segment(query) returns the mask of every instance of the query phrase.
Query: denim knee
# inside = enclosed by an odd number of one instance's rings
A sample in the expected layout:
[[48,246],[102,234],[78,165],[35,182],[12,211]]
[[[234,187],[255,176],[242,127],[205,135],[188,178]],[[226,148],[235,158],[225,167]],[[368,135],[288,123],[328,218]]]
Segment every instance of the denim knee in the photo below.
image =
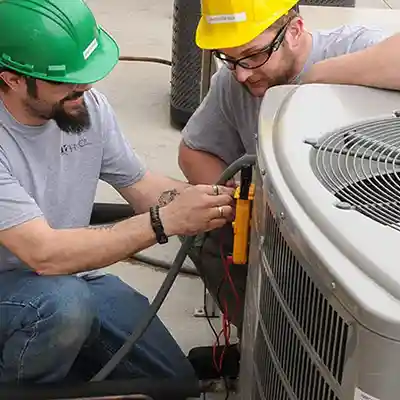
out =
[[0,381],[26,380],[45,382],[61,380],[65,378],[82,348],[92,331],[96,317],[96,311],[89,287],[85,281],[73,276],[63,276],[55,277],[44,276],[32,278],[25,282],[24,291],[9,297],[2,305],[2,314],[7,316],[6,340],[3,344],[2,360],[0,362]]
[[52,321],[50,327],[53,332],[53,336],[52,340],[56,341],[57,347],[64,348],[82,346],[89,336],[93,325],[96,313],[90,290],[85,281],[75,277],[60,277],[60,281],[56,283],[57,289],[57,293],[52,293],[44,297],[42,304],[38,307],[41,318],[48,318]]

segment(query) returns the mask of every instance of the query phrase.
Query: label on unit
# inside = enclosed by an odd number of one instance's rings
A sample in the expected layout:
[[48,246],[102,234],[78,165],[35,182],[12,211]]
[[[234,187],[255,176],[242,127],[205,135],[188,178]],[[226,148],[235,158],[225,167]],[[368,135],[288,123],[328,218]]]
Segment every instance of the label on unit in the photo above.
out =
[[355,395],[354,400],[380,400],[382,399],[377,398],[366,393],[362,391],[358,388],[356,388],[355,393]]

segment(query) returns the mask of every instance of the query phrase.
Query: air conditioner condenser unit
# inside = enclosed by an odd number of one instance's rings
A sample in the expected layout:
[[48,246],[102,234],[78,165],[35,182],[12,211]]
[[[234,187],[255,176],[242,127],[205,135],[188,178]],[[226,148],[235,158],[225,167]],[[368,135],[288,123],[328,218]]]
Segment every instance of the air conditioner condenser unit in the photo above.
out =
[[261,107],[257,145],[256,192],[253,210],[250,257],[242,345],[240,400],[400,400],[400,112],[400,93],[363,87],[315,84],[311,85],[273,87],[267,91]]

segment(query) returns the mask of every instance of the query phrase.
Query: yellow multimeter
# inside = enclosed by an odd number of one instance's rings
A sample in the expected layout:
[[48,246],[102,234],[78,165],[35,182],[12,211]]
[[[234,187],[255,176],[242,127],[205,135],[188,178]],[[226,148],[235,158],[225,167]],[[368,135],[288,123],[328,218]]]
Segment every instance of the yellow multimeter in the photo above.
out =
[[241,178],[240,187],[237,188],[234,196],[236,200],[236,213],[234,222],[232,223],[234,236],[232,260],[233,264],[246,264],[248,259],[250,227],[252,204],[255,194],[255,186],[252,182],[252,166],[244,166],[241,170]]

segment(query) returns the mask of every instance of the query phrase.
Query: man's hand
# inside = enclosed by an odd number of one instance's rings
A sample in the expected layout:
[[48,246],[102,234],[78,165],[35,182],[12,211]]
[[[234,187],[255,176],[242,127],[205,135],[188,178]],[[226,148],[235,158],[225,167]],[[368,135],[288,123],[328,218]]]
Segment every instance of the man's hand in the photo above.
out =
[[209,231],[220,227],[233,220],[233,198],[234,190],[228,187],[218,186],[219,195],[215,193],[215,187],[207,185],[198,185],[186,189],[177,197],[160,211],[160,217],[163,223],[165,232],[168,236],[177,235],[185,235],[190,236]]

